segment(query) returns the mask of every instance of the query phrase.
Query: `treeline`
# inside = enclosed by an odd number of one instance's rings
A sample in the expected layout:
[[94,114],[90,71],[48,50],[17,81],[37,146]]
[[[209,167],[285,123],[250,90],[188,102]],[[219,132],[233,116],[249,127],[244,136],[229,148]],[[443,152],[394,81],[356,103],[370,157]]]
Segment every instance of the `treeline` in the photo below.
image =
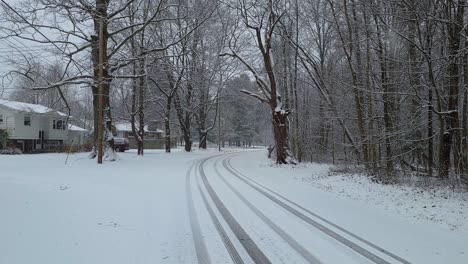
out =
[[[298,158],[312,159],[312,153],[317,152],[343,158],[353,156],[357,163],[363,163],[369,172],[391,176],[402,170],[418,171],[429,176],[449,177],[450,172],[458,178],[466,179],[468,170],[467,126],[468,106],[468,59],[467,24],[465,8],[465,1],[422,1],[416,0],[400,1],[328,0],[304,2],[298,9],[302,18],[311,17],[300,22],[297,32],[299,36],[298,41],[290,41],[292,50],[297,49],[303,75],[299,98],[306,97],[315,102],[314,107],[299,103],[297,123],[302,124],[308,118],[314,118],[320,125],[313,129],[316,133],[310,133],[310,126],[299,130],[299,141],[304,142],[302,147],[295,147]],[[309,92],[308,83],[315,90]],[[305,17],[306,13],[315,15]],[[294,36],[294,32],[286,35]]]
[[[292,112],[288,115],[289,143],[296,159],[311,161],[330,161],[362,164],[370,173],[390,177],[402,171],[416,171],[421,174],[446,178],[452,174],[455,179],[466,179],[468,169],[467,128],[468,106],[468,84],[467,21],[464,1],[428,1],[406,0],[396,1],[340,0],[317,0],[313,1],[266,1],[264,7],[265,23],[256,24],[262,27],[261,32],[274,30],[272,45],[275,79],[280,89],[282,107]],[[252,21],[251,7],[244,5],[242,13],[246,28],[255,31]],[[265,66],[267,77],[271,75]]]
[[23,56],[14,75],[28,76],[27,80],[46,79],[33,86],[35,90],[73,89],[76,85],[85,86],[91,91],[95,118],[100,114],[97,104],[98,95],[103,93],[105,106],[113,105],[113,110],[101,113],[111,125],[113,116],[130,121],[139,145],[139,153],[143,154],[144,124],[155,119],[163,120],[166,137],[179,133],[188,152],[195,139],[203,149],[207,144],[207,140],[249,145],[249,141],[266,144],[272,138],[277,163],[292,163],[304,161],[321,161],[363,165],[369,173],[388,178],[405,170],[442,178],[467,179],[468,169],[468,18],[464,0],[237,0],[220,1],[160,0],[33,1],[24,0],[21,5],[3,5],[2,22],[2,37],[26,40],[53,50],[64,61],[57,74],[37,74],[31,56]]

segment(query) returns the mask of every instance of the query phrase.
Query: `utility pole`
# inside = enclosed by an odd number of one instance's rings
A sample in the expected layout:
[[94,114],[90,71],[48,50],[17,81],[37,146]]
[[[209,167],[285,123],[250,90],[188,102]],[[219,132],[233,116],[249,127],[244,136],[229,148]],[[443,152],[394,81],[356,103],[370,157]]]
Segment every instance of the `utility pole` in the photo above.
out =
[[98,135],[98,152],[97,163],[102,165],[103,153],[103,96],[103,86],[104,78],[103,74],[104,60],[104,46],[103,17],[100,18],[99,37],[99,54],[98,81],[98,120],[98,129],[97,127]]
[[219,98],[220,94],[220,92],[218,92],[217,104],[218,110],[217,109],[218,113],[218,149],[220,153],[221,151],[221,115],[220,102]]

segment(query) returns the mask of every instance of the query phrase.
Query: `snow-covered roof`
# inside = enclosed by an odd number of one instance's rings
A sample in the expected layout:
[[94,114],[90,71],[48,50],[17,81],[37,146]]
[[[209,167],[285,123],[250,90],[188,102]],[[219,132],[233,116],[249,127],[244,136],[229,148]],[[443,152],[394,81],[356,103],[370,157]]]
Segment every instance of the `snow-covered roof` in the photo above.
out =
[[[132,132],[131,122],[119,122],[114,124],[117,131]],[[148,129],[148,125],[145,125],[144,127],[144,131],[147,132],[153,132],[162,133],[165,132],[159,129],[149,131]]]
[[[117,131],[131,132],[132,130],[131,123],[129,122],[118,122],[120,123],[115,123],[115,127]],[[145,132],[146,131],[148,131],[148,127],[146,124],[144,127]]]
[[0,99],[0,106],[2,106],[18,111],[31,113],[40,114],[56,113],[57,114],[64,117],[69,116],[66,114],[41,105],[25,103],[21,102],[5,100],[4,99]]
[[77,126],[76,125],[68,124],[68,130],[72,131],[87,132],[89,131],[85,129]]

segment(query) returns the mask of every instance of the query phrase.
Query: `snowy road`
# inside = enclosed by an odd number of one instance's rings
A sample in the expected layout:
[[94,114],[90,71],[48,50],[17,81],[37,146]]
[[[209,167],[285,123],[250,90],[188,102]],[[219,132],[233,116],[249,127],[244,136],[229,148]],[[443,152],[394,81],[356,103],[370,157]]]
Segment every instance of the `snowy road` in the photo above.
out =
[[[441,257],[441,253],[433,250],[440,246],[438,237],[432,237],[437,247],[422,248],[431,237],[431,233],[417,230],[405,234],[411,227],[405,227],[387,218],[378,219],[379,213],[372,219],[361,219],[354,214],[348,216],[348,221],[381,222],[382,231],[391,234],[380,238],[394,240],[384,248],[366,239],[365,234],[374,231],[366,229],[363,237],[324,218],[301,205],[262,184],[236,169],[230,162],[240,154],[231,154],[201,159],[189,172],[190,191],[192,200],[197,200],[196,194],[200,197],[209,214],[203,217],[195,213],[191,214],[192,227],[196,230],[200,230],[199,222],[212,223],[217,231],[218,238],[205,243],[200,235],[204,231],[193,232],[198,263],[383,263],[463,263],[467,260],[463,252],[454,250],[451,256],[446,255]],[[219,253],[219,244],[225,245],[224,255]],[[406,248],[400,245],[408,245],[408,239],[416,244]],[[205,228],[207,233],[213,233],[208,224]],[[458,249],[463,250],[463,244],[458,244]],[[213,243],[218,246],[212,248]]]
[[[0,156],[0,263],[123,263],[160,263],[165,264],[188,263],[212,264],[223,263],[385,263],[468,263],[468,238],[466,234],[443,229],[434,224],[415,223],[376,208],[323,191],[285,176],[292,176],[300,172],[260,165],[265,161],[264,151],[252,151],[219,154],[214,152],[185,153],[181,151],[169,155],[161,152],[150,152],[142,158],[132,153],[121,154],[121,160],[98,167],[83,154],[73,155],[68,165],[63,164],[64,155],[58,154],[11,156]],[[315,173],[327,173],[318,166]]]

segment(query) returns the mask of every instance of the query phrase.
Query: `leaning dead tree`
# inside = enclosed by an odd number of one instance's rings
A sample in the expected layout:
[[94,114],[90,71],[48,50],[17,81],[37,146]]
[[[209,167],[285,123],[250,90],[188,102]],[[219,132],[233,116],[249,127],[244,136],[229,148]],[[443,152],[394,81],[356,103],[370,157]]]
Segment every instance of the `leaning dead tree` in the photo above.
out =
[[240,61],[250,72],[254,76],[259,92],[253,92],[242,89],[242,92],[259,100],[268,105],[271,111],[275,144],[276,162],[282,164],[294,163],[294,159],[289,147],[288,126],[288,117],[290,110],[284,108],[275,70],[272,52],[272,43],[276,29],[283,15],[276,13],[281,10],[279,1],[266,0],[268,1],[239,1],[238,14],[240,20],[247,32],[253,35],[255,44],[261,56],[262,61],[261,65],[267,76],[267,80],[265,80],[252,64],[247,61],[233,46],[235,43],[231,43],[228,48],[229,52],[222,54],[222,56],[230,56]]

